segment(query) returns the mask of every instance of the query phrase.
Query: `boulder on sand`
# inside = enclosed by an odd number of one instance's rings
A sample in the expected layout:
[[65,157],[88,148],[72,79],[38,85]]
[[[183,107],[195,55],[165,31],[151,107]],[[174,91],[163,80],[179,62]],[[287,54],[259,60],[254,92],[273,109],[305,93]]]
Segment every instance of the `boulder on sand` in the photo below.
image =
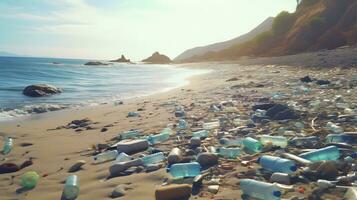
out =
[[27,96],[34,97],[40,97],[47,96],[55,94],[58,94],[62,92],[61,89],[55,87],[47,84],[34,84],[36,85],[31,85],[26,87],[23,91],[23,94]]

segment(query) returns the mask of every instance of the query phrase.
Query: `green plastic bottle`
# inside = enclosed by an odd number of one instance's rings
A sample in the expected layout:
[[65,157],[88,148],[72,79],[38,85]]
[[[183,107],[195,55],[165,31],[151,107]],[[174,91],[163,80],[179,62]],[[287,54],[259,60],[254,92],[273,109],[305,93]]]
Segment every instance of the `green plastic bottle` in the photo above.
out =
[[262,151],[262,144],[257,140],[253,138],[249,137],[243,139],[243,145],[245,149],[251,152],[257,153]]
[[31,189],[35,188],[39,180],[40,176],[34,171],[29,171],[22,175],[21,180],[21,186],[27,189]]
[[78,175],[72,175],[68,176],[66,181],[65,184],[63,193],[65,198],[70,199],[76,199],[78,196],[80,191],[79,184],[79,180],[77,176]]
[[13,139],[10,137],[5,137],[4,142],[3,150],[0,152],[4,155],[6,155],[10,153],[13,147]]

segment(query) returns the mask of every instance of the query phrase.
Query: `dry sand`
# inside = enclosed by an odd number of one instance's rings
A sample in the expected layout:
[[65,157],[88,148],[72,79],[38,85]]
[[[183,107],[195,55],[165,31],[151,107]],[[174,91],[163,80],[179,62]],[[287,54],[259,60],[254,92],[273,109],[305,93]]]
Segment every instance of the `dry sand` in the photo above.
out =
[[[205,116],[210,103],[217,102],[230,99],[232,95],[255,95],[268,93],[272,91],[282,91],[280,86],[288,82],[296,82],[299,78],[308,75],[318,78],[349,78],[356,73],[357,69],[329,69],[319,70],[285,66],[264,66],[259,65],[247,66],[242,66],[238,64],[231,64],[204,63],[200,64],[179,65],[185,67],[212,69],[212,73],[191,77],[189,85],[163,93],[124,101],[123,105],[107,105],[39,114],[9,122],[1,122],[0,127],[0,135],[8,135],[14,137],[14,149],[7,157],[6,162],[11,162],[19,164],[32,156],[34,164],[15,173],[0,175],[0,200],[16,199],[39,200],[60,199],[66,177],[71,174],[67,172],[68,168],[78,160],[86,160],[87,164],[80,171],[76,172],[80,179],[80,195],[77,200],[110,199],[109,195],[118,184],[127,184],[130,188],[125,196],[119,199],[144,200],[155,199],[154,194],[156,187],[162,184],[164,179],[169,177],[164,168],[152,173],[142,173],[105,180],[109,173],[108,169],[111,163],[92,165],[88,150],[93,144],[105,143],[122,131],[133,129],[139,129],[148,134],[158,132],[169,123],[175,123],[177,119],[173,116],[173,107],[158,106],[162,103],[173,100],[189,108],[192,102],[197,104],[186,112],[190,115]],[[248,169],[237,164],[235,171],[224,180],[225,184],[221,186],[220,191],[215,195],[205,192],[199,196],[191,197],[193,199],[240,199],[241,194],[237,185],[239,180],[234,176],[234,172],[246,170]],[[16,190],[20,188],[19,181],[21,174],[30,170],[34,170],[42,176],[36,188],[30,191],[17,193]],[[86,118],[99,123],[92,125],[98,129],[76,132],[72,129],[48,130],[67,124],[73,120]],[[144,109],[138,118],[127,118],[127,112],[134,111],[140,108]],[[244,88],[250,82],[264,84],[265,88]],[[237,77],[238,81],[226,82],[226,79]],[[99,130],[108,125],[108,131],[103,133]],[[22,147],[21,143],[33,143],[32,146]],[[241,85],[241,89],[230,89],[234,85]],[[0,155],[0,161],[5,156]],[[241,104],[245,103],[243,98]]]

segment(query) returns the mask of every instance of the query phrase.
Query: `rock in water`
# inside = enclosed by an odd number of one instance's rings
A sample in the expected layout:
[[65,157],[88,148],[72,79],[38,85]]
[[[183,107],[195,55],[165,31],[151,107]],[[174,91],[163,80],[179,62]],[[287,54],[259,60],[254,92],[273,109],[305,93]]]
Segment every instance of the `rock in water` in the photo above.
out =
[[86,164],[86,161],[84,160],[78,160],[76,163],[69,168],[68,172],[72,173],[73,172],[79,171],[80,170],[82,166]]
[[104,65],[105,66],[110,64],[106,63],[95,61],[91,61],[86,63],[83,65],[91,66]]
[[31,85],[26,87],[23,91],[23,94],[27,96],[34,97],[40,97],[52,95],[61,93],[62,92],[61,89],[55,87],[47,84],[34,84],[36,85]]

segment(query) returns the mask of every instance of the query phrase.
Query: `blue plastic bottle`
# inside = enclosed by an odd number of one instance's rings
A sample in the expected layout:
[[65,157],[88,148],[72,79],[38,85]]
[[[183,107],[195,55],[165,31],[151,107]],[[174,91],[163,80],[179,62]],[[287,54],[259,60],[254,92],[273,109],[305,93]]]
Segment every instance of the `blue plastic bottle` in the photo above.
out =
[[219,141],[220,144],[226,147],[237,146],[242,146],[242,139],[239,138],[235,139],[221,138]]
[[315,162],[315,161],[332,160],[336,160],[340,157],[340,153],[338,148],[335,146],[330,146],[323,148],[319,149],[309,152],[301,154],[299,156],[305,159]]
[[159,143],[163,142],[168,140],[172,131],[170,128],[166,128],[164,129],[163,129],[161,133],[156,135],[150,135],[148,138],[149,143],[153,145]]
[[240,187],[243,192],[244,195],[248,195],[248,196],[262,200],[280,200],[281,198],[281,192],[279,188],[274,184],[262,182],[251,179],[241,179],[240,183]]
[[221,147],[217,149],[218,154],[223,157],[225,158],[229,158],[234,159],[238,157],[241,153],[241,149],[239,148],[229,148]]
[[262,151],[262,147],[261,143],[257,140],[250,137],[246,137],[248,138],[244,138],[243,141],[244,148],[248,150],[249,151],[256,153],[260,152]]
[[267,170],[273,172],[280,172],[289,174],[294,172],[298,169],[297,168],[294,162],[290,160],[282,158],[266,155],[259,157],[259,162],[262,167]]
[[184,119],[180,119],[178,124],[178,128],[182,130],[184,130],[188,128],[188,124],[187,123]]
[[145,164],[143,165],[148,165],[162,162],[165,158],[165,157],[163,153],[164,152],[160,152],[152,154],[151,154],[143,157],[139,159]]
[[192,137],[203,138],[209,137],[208,136],[209,132],[206,130],[199,130],[201,131],[197,131],[192,133]]
[[128,112],[127,118],[128,117],[138,117],[139,115],[139,113],[137,112]]
[[190,177],[194,177],[201,174],[201,167],[199,163],[197,162],[193,162],[191,163],[183,163],[175,164],[171,165],[170,169],[169,170],[170,174],[176,179],[179,178]]
[[122,134],[119,134],[117,138],[120,140],[129,139],[138,137],[139,133],[140,134],[139,130],[129,130],[131,131],[127,131],[120,133]]

